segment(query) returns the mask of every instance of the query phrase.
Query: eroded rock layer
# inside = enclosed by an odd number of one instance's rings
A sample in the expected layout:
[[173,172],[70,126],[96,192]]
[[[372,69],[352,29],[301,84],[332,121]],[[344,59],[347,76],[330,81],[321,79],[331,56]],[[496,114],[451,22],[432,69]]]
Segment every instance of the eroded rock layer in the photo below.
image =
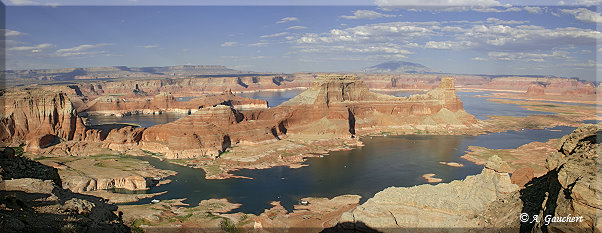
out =
[[191,115],[167,124],[150,127],[144,131],[140,144],[143,149],[166,154],[170,158],[187,158],[207,156],[216,156],[232,145],[240,143],[258,143],[273,140],[279,140],[291,134],[327,134],[333,137],[352,137],[363,130],[391,127],[407,124],[430,124],[453,125],[463,127],[477,122],[475,118],[463,111],[462,103],[456,95],[453,80],[445,77],[438,88],[425,94],[408,97],[398,97],[370,92],[365,84],[354,76],[325,75],[317,78],[309,89],[279,106],[274,108],[245,111],[239,111],[231,106],[220,105],[202,109]]

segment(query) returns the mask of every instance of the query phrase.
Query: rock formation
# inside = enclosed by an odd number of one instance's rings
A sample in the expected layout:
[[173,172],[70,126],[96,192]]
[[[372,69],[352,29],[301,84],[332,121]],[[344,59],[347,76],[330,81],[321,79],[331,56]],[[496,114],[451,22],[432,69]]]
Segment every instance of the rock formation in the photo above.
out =
[[279,106],[274,108],[243,111],[239,111],[232,106],[218,105],[214,107],[202,108],[191,115],[167,124],[150,127],[144,131],[140,144],[142,148],[150,151],[164,153],[170,158],[187,158],[203,156],[216,157],[227,148],[238,143],[257,143],[280,139],[292,134],[327,134],[333,137],[352,137],[363,130],[391,127],[407,124],[424,124],[466,126],[476,122],[475,118],[463,111],[462,103],[455,94],[453,79],[444,78],[439,88],[422,95],[407,97],[397,97],[370,92],[363,82],[352,76],[328,75],[318,77],[309,89]]
[[61,187],[61,182],[55,169],[50,168],[21,156],[15,156],[14,151],[9,148],[3,148],[0,152],[0,216],[2,232],[130,232],[129,228],[123,222],[120,216],[116,216],[117,206],[109,203],[100,198],[73,193]]
[[[480,174],[468,177],[464,180],[435,185],[423,185],[407,188],[390,187],[380,192],[355,209],[343,214],[339,224],[328,231],[362,231],[377,230],[385,232],[396,232],[402,229],[420,228],[425,229],[454,229],[454,232],[470,232],[476,228],[496,231],[545,232],[601,232],[602,207],[600,194],[602,187],[599,176],[601,172],[600,159],[600,136],[602,136],[602,125],[583,125],[572,133],[563,137],[557,151],[547,159],[548,173],[540,177],[532,178],[523,188],[511,183],[508,173],[500,172],[507,169],[507,164],[495,155],[491,157]],[[557,222],[562,218],[568,217],[574,217],[572,222]],[[521,213],[530,219],[524,222],[520,221]],[[539,222],[533,221],[534,216],[539,216]]]
[[540,84],[533,84],[531,85],[530,85],[525,94],[531,96],[538,96],[545,95],[545,86],[544,86]]
[[461,228],[476,227],[479,221],[472,216],[486,209],[488,204],[508,194],[518,190],[518,186],[511,183],[509,173],[500,173],[496,171],[504,163],[498,159],[492,158],[480,174],[468,177],[463,180],[459,180],[444,184],[432,185],[428,184],[407,188],[390,187],[378,193],[353,211],[343,214],[341,219],[342,227],[355,227],[353,223],[361,223],[370,228],[385,232],[394,232],[400,228],[445,228],[452,227]]
[[198,109],[222,104],[231,106],[238,109],[260,109],[268,107],[267,101],[241,97],[234,95],[230,90],[226,90],[222,94],[214,95],[207,95],[184,102],[177,101],[172,94],[164,92],[158,94],[151,98],[143,97],[126,98],[111,96],[102,96],[97,98],[78,108],[78,112],[89,114],[122,116],[136,114],[160,114],[166,112],[173,112],[183,114],[190,114],[198,111]]
[[66,94],[61,92],[53,92],[37,89],[25,89],[6,92],[0,97],[3,104],[2,109],[3,111],[0,116],[0,140],[3,144],[10,145],[18,145],[26,142],[33,147],[42,148],[50,146],[58,143],[62,140],[82,140],[85,135],[85,127],[81,119],[77,117],[77,113]]

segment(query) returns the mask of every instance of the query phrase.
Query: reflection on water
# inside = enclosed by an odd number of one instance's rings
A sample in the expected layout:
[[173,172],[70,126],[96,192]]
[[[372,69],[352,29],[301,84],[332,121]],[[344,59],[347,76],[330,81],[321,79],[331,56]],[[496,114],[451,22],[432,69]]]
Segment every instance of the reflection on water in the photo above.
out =
[[176,120],[187,115],[183,114],[177,113],[163,113],[161,114],[135,114],[121,117],[115,116],[93,115],[89,115],[87,125],[117,124],[131,124],[138,125],[141,127],[148,127],[159,124],[165,124]]
[[268,106],[271,107],[275,107],[285,102],[294,97],[305,90],[288,90],[286,91],[266,91],[262,92],[262,91],[257,92],[241,93],[235,94],[242,97],[244,97],[256,99],[267,100],[268,102]]
[[[554,127],[559,131],[537,130],[524,130],[476,136],[456,136],[414,135],[379,137],[366,137],[362,139],[366,146],[349,151],[332,152],[322,158],[309,158],[306,163],[310,166],[294,169],[283,167],[276,167],[258,170],[244,169],[234,173],[254,179],[205,180],[203,171],[167,163],[154,158],[142,158],[158,168],[178,171],[177,175],[169,178],[174,180],[168,184],[151,188],[150,193],[168,191],[168,193],[154,198],[161,199],[188,198],[185,203],[196,205],[202,200],[213,198],[228,198],[229,201],[244,204],[237,211],[257,214],[270,207],[270,201],[281,201],[284,207],[291,210],[301,197],[332,197],[344,194],[357,194],[362,196],[362,202],[371,197],[377,192],[391,186],[406,187],[427,183],[420,177],[426,173],[434,173],[445,182],[480,173],[482,167],[460,158],[464,154],[469,145],[482,146],[489,148],[514,148],[533,141],[546,141],[552,138],[559,138],[575,129],[570,127]],[[463,163],[464,167],[457,168],[439,164],[441,161]],[[150,203],[150,199],[145,199],[134,204]]]

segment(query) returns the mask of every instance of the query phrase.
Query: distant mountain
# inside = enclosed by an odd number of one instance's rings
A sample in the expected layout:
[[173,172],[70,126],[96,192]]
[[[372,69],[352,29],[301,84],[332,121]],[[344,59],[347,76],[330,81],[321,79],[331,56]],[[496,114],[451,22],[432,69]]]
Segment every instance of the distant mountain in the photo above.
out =
[[420,64],[416,63],[401,61],[393,61],[389,62],[386,62],[373,66],[365,68],[363,72],[370,73],[438,73],[438,71],[432,69]]

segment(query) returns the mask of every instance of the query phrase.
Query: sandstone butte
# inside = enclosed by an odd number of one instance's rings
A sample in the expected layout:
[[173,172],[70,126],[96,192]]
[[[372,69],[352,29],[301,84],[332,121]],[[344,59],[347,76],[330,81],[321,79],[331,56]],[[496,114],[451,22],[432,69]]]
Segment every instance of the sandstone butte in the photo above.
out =
[[[405,97],[398,97],[370,92],[367,86],[355,76],[323,75],[316,78],[309,89],[276,108],[263,108],[266,102],[236,96],[227,91],[220,95],[211,96],[185,102],[176,102],[170,94],[160,94],[151,99],[123,102],[112,98],[91,101],[80,105],[79,109],[92,113],[111,114],[136,111],[146,113],[169,111],[184,111],[189,115],[172,122],[147,128],[124,127],[110,130],[93,129],[86,126],[66,93],[35,89],[24,89],[3,93],[5,109],[0,120],[0,139],[5,146],[26,143],[29,151],[61,144],[68,146],[53,146],[68,151],[76,147],[77,142],[96,142],[115,150],[141,149],[164,154],[167,159],[210,157],[215,157],[235,144],[250,144],[274,141],[296,134],[318,134],[341,138],[350,138],[367,130],[411,124],[470,126],[478,121],[464,111],[462,103],[456,95],[453,78],[442,78],[439,87],[426,93]],[[263,106],[260,109],[247,106]]]

